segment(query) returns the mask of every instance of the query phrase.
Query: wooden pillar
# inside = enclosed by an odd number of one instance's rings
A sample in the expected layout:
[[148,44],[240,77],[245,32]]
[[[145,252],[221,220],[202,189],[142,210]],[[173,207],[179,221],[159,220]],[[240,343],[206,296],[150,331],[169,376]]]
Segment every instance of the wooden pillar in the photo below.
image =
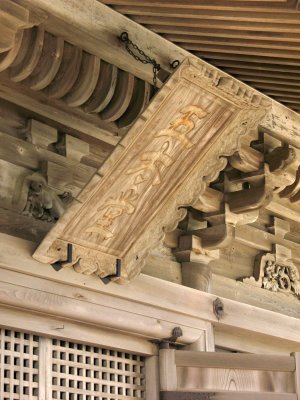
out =
[[196,262],[182,262],[182,281],[183,285],[196,289],[206,292],[211,293],[211,285],[212,273],[211,268],[208,263]]
[[297,400],[300,400],[300,354],[298,351],[297,353],[293,353],[295,360],[296,367],[295,372],[295,388],[297,396]]
[[160,388],[161,391],[175,391],[177,388],[177,376],[175,360],[175,349],[161,349],[159,352]]

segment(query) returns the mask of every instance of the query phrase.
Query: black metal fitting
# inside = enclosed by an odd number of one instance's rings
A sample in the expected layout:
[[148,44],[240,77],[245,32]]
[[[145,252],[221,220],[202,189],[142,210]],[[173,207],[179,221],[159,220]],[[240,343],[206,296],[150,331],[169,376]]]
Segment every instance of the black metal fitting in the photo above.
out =
[[107,284],[111,282],[112,278],[119,277],[121,276],[121,261],[120,259],[116,259],[116,272],[115,274],[107,275],[106,277],[102,278],[100,278],[104,284]]
[[153,340],[152,342],[158,345],[160,349],[169,349],[170,347],[170,345],[175,345],[177,341],[178,338],[183,336],[183,332],[181,328],[182,327],[176,327],[172,329],[171,337],[160,340]]
[[171,63],[170,64],[171,68],[175,69],[180,65],[180,61],[179,60],[175,60]]
[[58,261],[52,264],[51,264],[55,271],[58,271],[62,269],[64,265],[62,264],[66,263],[70,263],[72,262],[73,252],[73,248],[71,243],[68,243],[67,246],[67,260],[63,261]]
[[123,31],[119,37],[118,37],[121,41],[126,43],[127,41],[128,43],[129,38],[128,34],[125,30],[124,33]]
[[213,303],[213,311],[218,320],[219,320],[224,317],[225,313],[225,307],[223,303],[220,298],[216,298]]

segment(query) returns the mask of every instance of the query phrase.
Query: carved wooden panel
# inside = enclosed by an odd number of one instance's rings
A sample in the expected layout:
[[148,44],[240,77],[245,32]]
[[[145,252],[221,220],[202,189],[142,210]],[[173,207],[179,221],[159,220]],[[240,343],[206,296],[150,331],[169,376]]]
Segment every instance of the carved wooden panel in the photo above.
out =
[[165,231],[172,228],[184,215],[184,210],[179,206],[193,204],[208,182],[213,180],[226,163],[223,157],[233,154],[237,150],[239,137],[257,125],[268,109],[269,101],[251,89],[201,62],[186,60],[178,69],[151,103],[107,161],[77,198],[77,202],[60,220],[35,252],[34,257],[43,262],[63,261],[67,259],[67,246],[70,242],[73,246],[72,259],[68,262],[79,272],[88,274],[95,273],[102,277],[115,272],[116,258],[121,259],[122,267],[120,282],[128,282],[141,271],[147,251],[155,246]]

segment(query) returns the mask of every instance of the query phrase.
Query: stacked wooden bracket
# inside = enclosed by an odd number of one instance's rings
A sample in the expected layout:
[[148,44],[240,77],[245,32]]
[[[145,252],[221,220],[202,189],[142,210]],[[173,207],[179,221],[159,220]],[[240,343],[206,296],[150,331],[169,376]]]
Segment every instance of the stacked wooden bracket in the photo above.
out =
[[[185,223],[181,223],[176,232],[168,234],[176,239],[172,241],[167,235],[166,244],[174,249],[177,260],[182,262],[183,283],[189,286],[210,292],[211,284],[211,269],[209,265],[212,260],[219,258],[221,249],[233,245],[233,241],[244,243],[251,247],[261,250],[266,249],[265,253],[258,254],[254,269],[254,279],[247,279],[243,281],[271,290],[292,293],[299,296],[299,273],[297,267],[293,264],[292,259],[298,262],[300,251],[300,246],[296,243],[283,238],[289,233],[289,223],[284,221],[282,223],[288,225],[283,234],[269,239],[269,246],[263,246],[259,240],[253,240],[257,230],[251,224],[255,223],[260,215],[260,210],[265,209],[276,215],[282,215],[290,219],[291,215],[289,203],[296,204],[299,198],[299,167],[300,163],[299,150],[287,143],[281,143],[264,132],[251,131],[240,140],[238,151],[228,158],[228,163],[217,179],[208,186],[189,210]],[[268,272],[265,268],[268,260],[273,263],[273,270]],[[274,227],[281,219],[275,218]],[[271,281],[273,277],[276,281],[272,287]],[[274,229],[270,225],[269,230]]]
[[130,126],[149,103],[152,92],[152,85],[132,75],[69,43],[62,38],[48,33],[42,25],[29,29],[20,29],[10,44],[10,49],[0,55],[0,72],[7,71],[6,77],[14,82],[21,83],[34,91],[42,91],[50,99],[61,100],[68,106],[73,108],[80,107],[87,113],[99,114],[102,121],[116,123],[119,128]]

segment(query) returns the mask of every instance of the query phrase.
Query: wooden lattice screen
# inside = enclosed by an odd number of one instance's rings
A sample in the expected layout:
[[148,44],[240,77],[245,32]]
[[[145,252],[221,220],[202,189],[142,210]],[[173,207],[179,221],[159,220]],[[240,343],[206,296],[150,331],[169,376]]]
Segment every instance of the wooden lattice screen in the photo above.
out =
[[28,333],[19,332],[7,329],[0,329],[0,400],[7,400],[107,400],[145,399],[145,390],[144,386],[145,374],[144,357],[126,352],[102,348],[97,346],[41,337]]

